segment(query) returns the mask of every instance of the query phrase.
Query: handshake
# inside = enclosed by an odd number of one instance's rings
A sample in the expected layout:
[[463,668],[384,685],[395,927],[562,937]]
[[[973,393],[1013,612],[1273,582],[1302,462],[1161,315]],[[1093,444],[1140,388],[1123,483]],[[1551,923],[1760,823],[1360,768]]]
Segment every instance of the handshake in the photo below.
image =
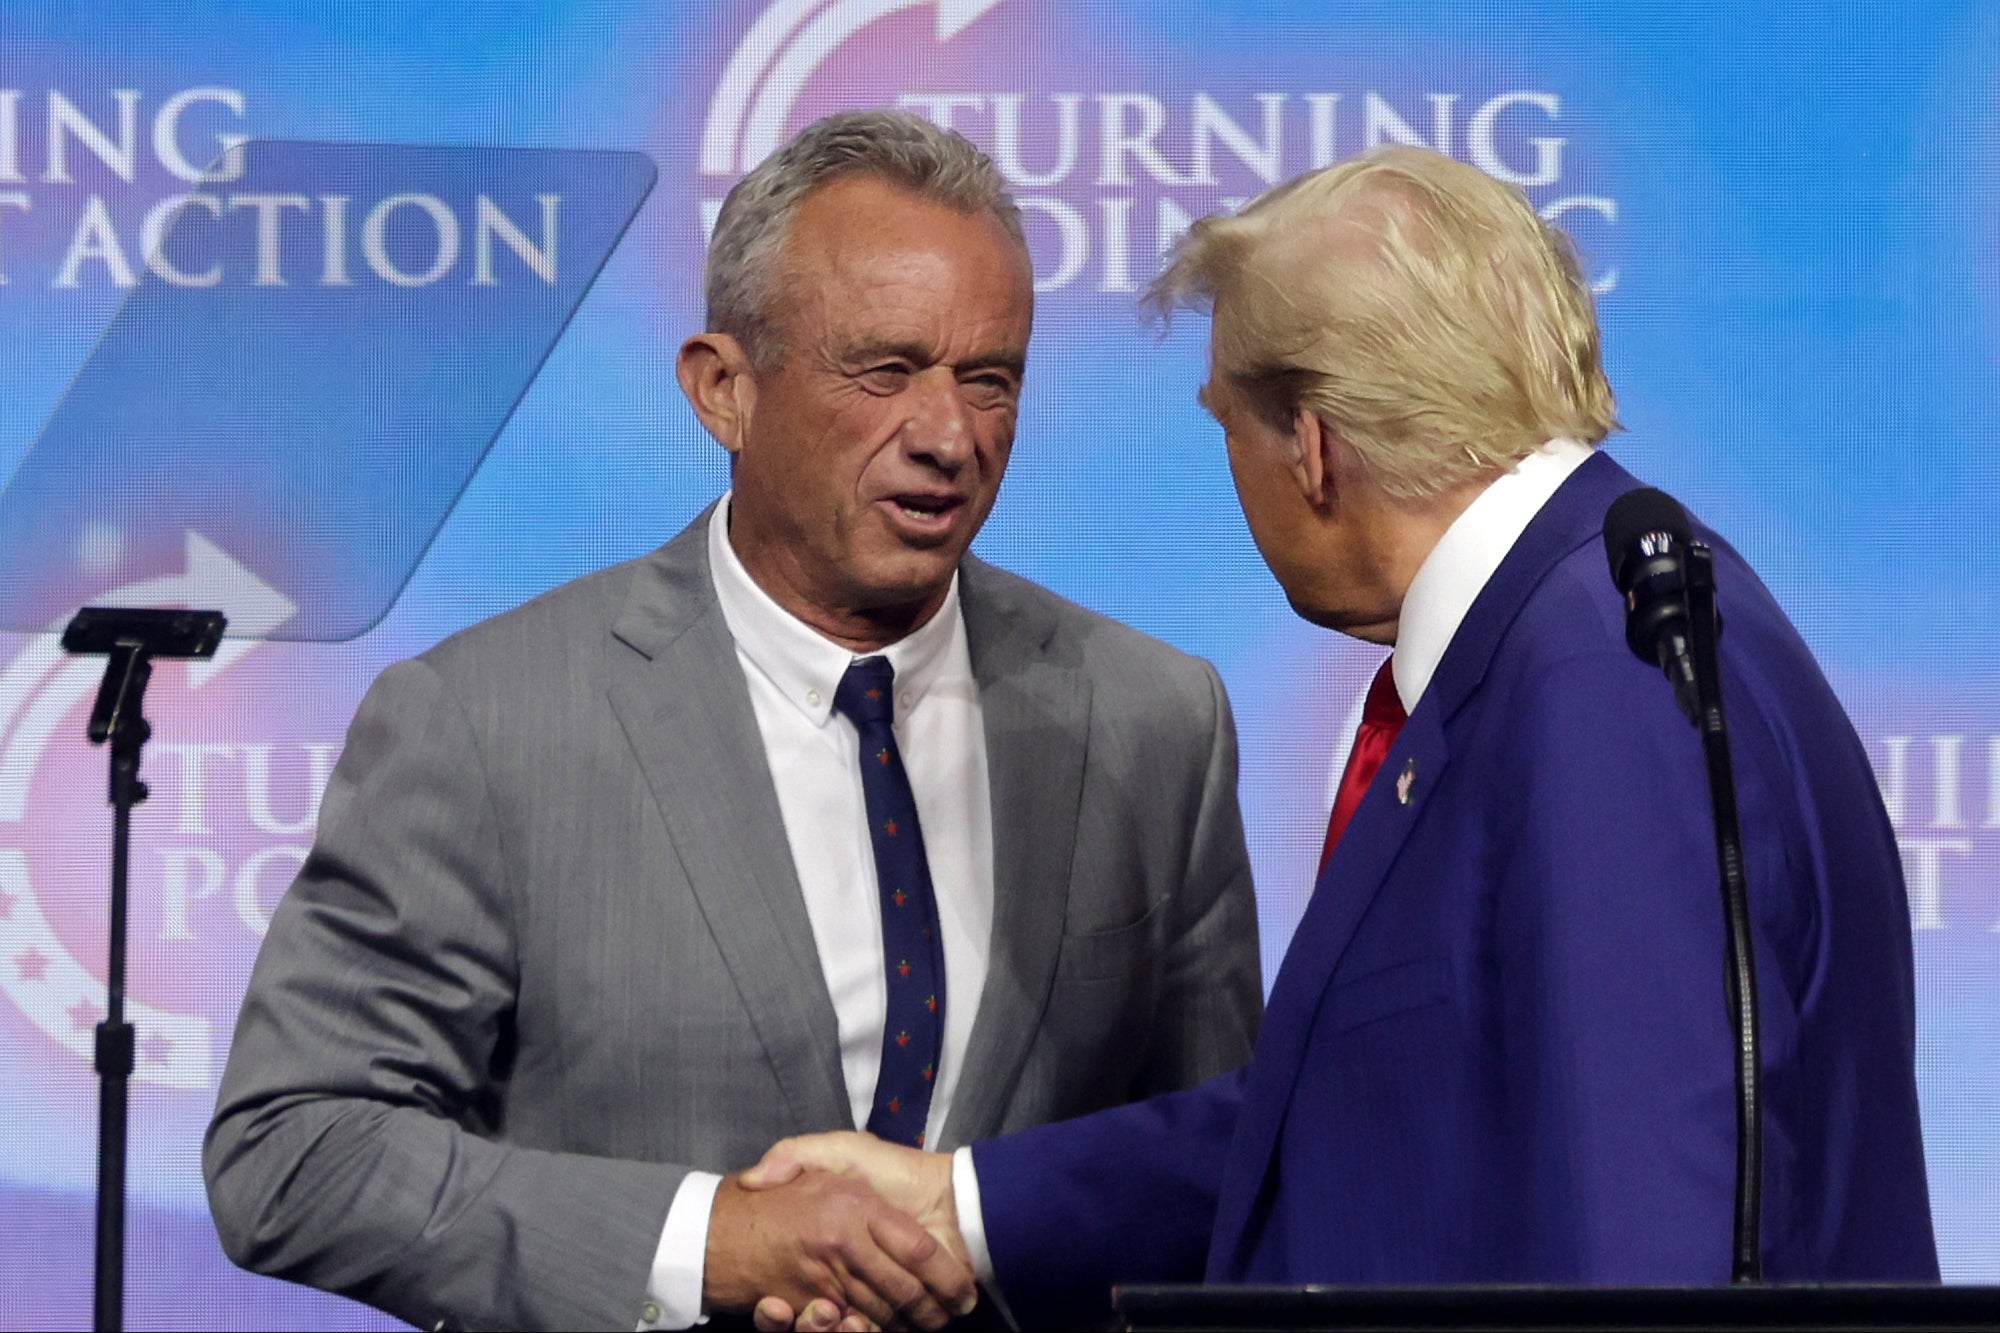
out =
[[780,1141],[753,1168],[721,1182],[711,1214],[703,1284],[704,1301],[711,1310],[754,1310],[755,1327],[764,1330],[936,1329],[973,1309],[978,1297],[955,1206],[951,1156],[892,1145],[863,1132],[836,1132]]

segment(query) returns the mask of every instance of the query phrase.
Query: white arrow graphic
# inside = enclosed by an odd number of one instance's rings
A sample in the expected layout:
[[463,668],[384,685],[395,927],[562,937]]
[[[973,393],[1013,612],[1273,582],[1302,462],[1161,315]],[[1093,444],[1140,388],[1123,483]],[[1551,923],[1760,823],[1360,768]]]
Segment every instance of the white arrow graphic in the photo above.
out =
[[703,172],[716,176],[751,170],[780,145],[788,118],[810,78],[841,45],[864,28],[888,14],[934,4],[937,11],[936,35],[940,42],[949,41],[1001,0],[779,0],[754,23],[734,52],[714,96],[704,128],[701,159]]
[[733,52],[711,101],[703,132],[700,167],[703,174],[725,176],[736,172],[735,146],[750,99],[772,55],[792,33],[824,0],[777,0],[757,18]]
[[[92,1058],[95,1024],[103,1015],[104,985],[71,955],[41,911],[22,850],[0,846],[0,985],[43,1031],[87,1061]],[[22,822],[31,778],[54,732],[95,688],[104,668],[96,658],[67,658],[56,636],[61,626],[35,639],[0,674],[0,824]],[[132,606],[221,606],[229,617],[231,631],[254,637],[226,639],[211,660],[189,664],[188,687],[199,689],[256,647],[260,639],[290,619],[296,609],[289,600],[200,534],[189,532],[186,571],[131,583],[103,594],[102,603]],[[205,1089],[212,1074],[213,1035],[206,1017],[177,1014],[128,1000],[128,1016],[140,1035],[137,1079],[179,1088]]]
[[[296,613],[295,604],[201,534],[189,531],[186,538],[185,572],[140,580],[109,591],[98,599],[102,604],[152,607],[217,606],[228,615],[230,633],[210,659],[188,663],[188,687],[198,690],[243,657]],[[19,821],[26,797],[27,777],[41,756],[51,732],[102,676],[102,664],[90,658],[67,658],[57,638],[61,623],[37,638],[0,676],[0,821]]]

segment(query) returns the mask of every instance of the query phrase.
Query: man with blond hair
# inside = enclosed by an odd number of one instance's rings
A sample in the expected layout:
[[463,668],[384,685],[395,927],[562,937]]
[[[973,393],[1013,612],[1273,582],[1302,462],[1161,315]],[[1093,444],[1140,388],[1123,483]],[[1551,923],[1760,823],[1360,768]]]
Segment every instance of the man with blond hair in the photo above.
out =
[[[1634,658],[1600,538],[1609,506],[1639,484],[1597,447],[1616,424],[1589,294],[1567,245],[1513,189],[1430,151],[1392,146],[1305,177],[1193,229],[1154,290],[1162,307],[1212,306],[1212,360],[1203,400],[1223,426],[1238,495],[1258,548],[1302,617],[1393,650],[1376,677],[1331,820],[1319,882],[1275,983],[1263,1032],[1248,1068],[1180,1094],[972,1146],[949,1168],[851,1136],[779,1145],[751,1182],[781,1181],[806,1164],[859,1171],[969,1254],[1027,1325],[1101,1308],[1113,1282],[1720,1284],[1731,1276],[1736,1041],[1723,991],[1724,925],[1701,744],[1658,672]],[[1937,1274],[1918,1123],[1909,922],[1894,837],[1858,739],[1800,637],[1736,552],[1710,534],[1726,631],[1721,640],[1763,1020],[1763,1274],[1786,1280],[1934,1280]],[[823,1305],[800,1313],[821,1326],[840,1313]]]

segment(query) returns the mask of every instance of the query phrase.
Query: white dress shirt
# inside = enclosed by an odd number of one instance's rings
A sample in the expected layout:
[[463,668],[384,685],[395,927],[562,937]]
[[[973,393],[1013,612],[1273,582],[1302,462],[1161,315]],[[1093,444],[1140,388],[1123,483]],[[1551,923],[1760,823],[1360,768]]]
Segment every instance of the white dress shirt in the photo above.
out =
[[[1449,527],[1418,568],[1403,600],[1390,670],[1405,712],[1413,712],[1471,606],[1532,520],[1568,477],[1595,452],[1591,445],[1559,437],[1543,444],[1483,490]],[[981,1283],[992,1285],[994,1275],[986,1237],[976,1172],[969,1147],[955,1152],[951,1177],[961,1232]]]
[[[779,606],[748,574],[727,537],[731,497],[725,494],[709,523],[707,540],[714,590],[744,673],[837,1025],[842,1070],[856,1127],[869,1121],[879,1069],[887,1000],[878,888],[859,766],[859,735],[849,719],[832,711],[836,686],[857,655],[819,634]],[[983,719],[954,578],[942,608],[916,632],[880,651],[896,672],[894,732],[914,794],[939,915],[945,965],[945,1031],[926,1132],[935,1140],[953,1103],[987,970],[994,890],[990,790]],[[656,1255],[640,1328],[682,1328],[699,1321],[708,1224],[719,1175],[691,1171],[675,1194]]]
[[1392,660],[1392,676],[1406,713],[1413,712],[1467,612],[1533,518],[1594,449],[1578,441],[1557,437],[1528,455],[1476,497],[1449,527],[1419,567],[1404,597]]

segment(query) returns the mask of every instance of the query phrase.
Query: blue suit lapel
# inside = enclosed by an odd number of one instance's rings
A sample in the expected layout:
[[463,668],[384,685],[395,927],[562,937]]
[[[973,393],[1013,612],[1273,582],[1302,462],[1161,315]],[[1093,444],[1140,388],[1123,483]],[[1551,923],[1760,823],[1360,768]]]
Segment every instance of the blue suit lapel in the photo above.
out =
[[[1236,1280],[1244,1265],[1239,1250],[1260,1194],[1321,999],[1358,924],[1381,889],[1449,756],[1437,709],[1426,699],[1406,724],[1319,879],[1276,978],[1248,1074],[1242,1109],[1225,1169],[1207,1272],[1211,1281]],[[1400,781],[1406,770],[1415,774],[1406,785]]]
[[1251,1226],[1320,1006],[1359,923],[1383,887],[1449,759],[1447,725],[1475,692],[1505,631],[1535,588],[1560,560],[1600,534],[1603,516],[1612,499],[1639,483],[1601,452],[1579,467],[1530,523],[1474,603],[1321,876],[1276,978],[1245,1089],[1244,1100],[1226,1167],[1208,1261],[1209,1281],[1239,1280],[1247,1265]]

